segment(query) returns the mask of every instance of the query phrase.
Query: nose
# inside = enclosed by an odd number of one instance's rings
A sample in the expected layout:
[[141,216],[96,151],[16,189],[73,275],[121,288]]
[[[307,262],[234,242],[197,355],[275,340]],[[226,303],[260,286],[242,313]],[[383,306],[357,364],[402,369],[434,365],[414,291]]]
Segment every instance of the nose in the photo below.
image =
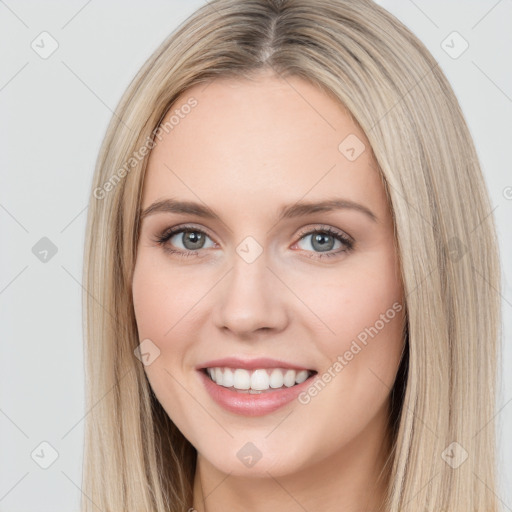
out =
[[222,330],[231,332],[238,338],[248,338],[257,333],[268,331],[275,333],[285,329],[289,321],[289,312],[286,301],[287,296],[285,287],[268,266],[268,262],[264,251],[256,260],[249,263],[236,254],[233,260],[233,267],[218,286],[213,316],[215,325]]

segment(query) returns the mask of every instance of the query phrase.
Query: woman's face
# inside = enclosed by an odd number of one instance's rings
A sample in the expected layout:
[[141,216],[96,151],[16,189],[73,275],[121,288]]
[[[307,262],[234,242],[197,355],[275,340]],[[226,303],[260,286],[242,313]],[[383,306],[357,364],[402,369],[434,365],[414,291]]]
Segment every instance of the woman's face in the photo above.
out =
[[[393,224],[384,189],[366,137],[337,102],[300,78],[278,79],[269,74],[252,81],[221,79],[185,91],[166,118],[168,129],[160,131],[149,161],[142,198],[143,215],[133,282],[133,297],[139,336],[146,356],[145,371],[154,392],[167,414],[210,466],[233,475],[260,476],[290,474],[327,461],[353,461],[367,457],[373,466],[387,427],[389,395],[396,376],[402,348],[403,297],[394,243]],[[225,380],[220,386],[207,376],[204,367],[216,367],[212,375]],[[213,362],[230,357],[238,360]]]

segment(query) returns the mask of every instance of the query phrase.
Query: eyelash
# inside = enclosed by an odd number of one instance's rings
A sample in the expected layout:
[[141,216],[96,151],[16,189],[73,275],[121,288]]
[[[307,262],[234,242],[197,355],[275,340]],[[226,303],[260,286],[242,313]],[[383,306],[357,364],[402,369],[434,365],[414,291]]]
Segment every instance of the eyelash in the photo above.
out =
[[[320,228],[307,231],[300,234],[299,241],[309,235],[322,233],[321,234],[329,234],[346,246],[344,249],[339,249],[334,252],[314,252],[315,256],[307,256],[316,259],[322,259],[327,257],[338,256],[344,253],[350,252],[353,248],[354,244],[353,240],[344,234],[327,226]],[[180,257],[187,257],[196,256],[199,251],[188,250],[186,251],[172,249],[167,244],[168,240],[178,233],[187,232],[201,233],[210,238],[206,232],[193,226],[187,226],[185,225],[164,230],[160,235],[157,235],[154,241],[163,247],[166,252],[174,254]]]

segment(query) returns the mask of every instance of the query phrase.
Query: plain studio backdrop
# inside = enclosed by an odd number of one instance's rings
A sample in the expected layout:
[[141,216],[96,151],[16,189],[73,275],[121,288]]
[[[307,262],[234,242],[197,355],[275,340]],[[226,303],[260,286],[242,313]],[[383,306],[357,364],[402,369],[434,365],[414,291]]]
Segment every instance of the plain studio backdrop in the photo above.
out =
[[[81,280],[84,233],[93,170],[99,147],[113,110],[131,79],[156,47],[193,11],[205,4],[205,0],[98,1],[84,0],[43,2],[0,0],[0,119],[2,146],[0,153],[2,180],[0,191],[0,219],[2,237],[0,275],[1,368],[0,377],[0,512],[79,511],[84,424],[83,343],[81,325]],[[475,141],[497,221],[504,275],[502,296],[504,327],[502,369],[512,368],[512,240],[510,222],[512,215],[512,172],[510,152],[512,129],[512,30],[512,3],[508,0],[451,1],[441,0],[379,0],[379,4],[390,11],[420,38],[439,63],[455,91]],[[499,384],[496,414],[501,485],[499,494],[504,510],[512,510],[512,373],[505,370]]]

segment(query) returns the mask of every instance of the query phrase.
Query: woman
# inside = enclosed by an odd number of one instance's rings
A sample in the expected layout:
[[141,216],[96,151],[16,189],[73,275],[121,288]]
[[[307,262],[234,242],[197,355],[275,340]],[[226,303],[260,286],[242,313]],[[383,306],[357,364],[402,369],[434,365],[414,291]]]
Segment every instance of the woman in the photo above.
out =
[[498,511],[492,422],[499,318],[499,264],[491,209],[472,140],[452,89],[429,52],[399,21],[371,1],[325,0],[214,0],[197,11],[152,55],[129,86],[110,125],[97,164],[88,219],[84,275],[87,329],[88,408],[84,472],[85,511],[97,507],[105,511],[267,510]]

